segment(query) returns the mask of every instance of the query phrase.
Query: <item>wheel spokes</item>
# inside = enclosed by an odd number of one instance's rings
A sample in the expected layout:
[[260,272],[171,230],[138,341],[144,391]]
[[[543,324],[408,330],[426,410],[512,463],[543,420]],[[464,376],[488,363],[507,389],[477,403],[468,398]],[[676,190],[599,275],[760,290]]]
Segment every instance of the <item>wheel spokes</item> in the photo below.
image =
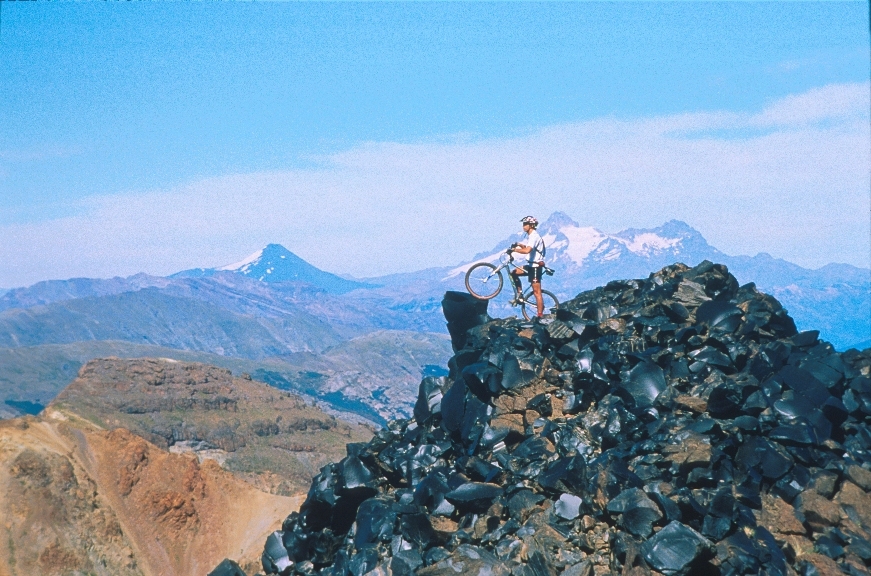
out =
[[472,266],[467,272],[465,280],[468,291],[474,296],[479,298],[488,299],[492,298],[501,291],[503,280],[499,271],[495,266],[487,263],[479,263]]

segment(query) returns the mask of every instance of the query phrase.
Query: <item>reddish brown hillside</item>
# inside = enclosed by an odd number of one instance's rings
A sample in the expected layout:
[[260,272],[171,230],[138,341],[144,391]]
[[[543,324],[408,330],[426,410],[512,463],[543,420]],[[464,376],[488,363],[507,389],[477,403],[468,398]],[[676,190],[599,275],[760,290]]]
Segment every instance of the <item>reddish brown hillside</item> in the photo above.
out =
[[243,559],[244,564],[253,565],[259,556],[263,537],[274,528],[275,519],[298,507],[298,498],[277,496],[259,491],[207,459],[201,466],[194,455],[168,453],[126,430],[101,431],[53,412],[52,417],[0,421],[0,519],[8,537],[0,539],[0,575],[44,575],[86,573],[105,575],[186,575],[205,573],[226,556]]
[[341,422],[294,396],[212,366],[155,359],[122,360],[113,358],[89,362],[42,416],[0,421],[0,524],[6,532],[0,540],[0,576],[91,574],[103,576],[186,576],[206,574],[226,556],[238,560],[249,573],[257,571],[264,538],[281,524],[278,520],[297,508],[313,474],[325,462],[343,457],[346,442],[364,440],[371,436],[370,430]]

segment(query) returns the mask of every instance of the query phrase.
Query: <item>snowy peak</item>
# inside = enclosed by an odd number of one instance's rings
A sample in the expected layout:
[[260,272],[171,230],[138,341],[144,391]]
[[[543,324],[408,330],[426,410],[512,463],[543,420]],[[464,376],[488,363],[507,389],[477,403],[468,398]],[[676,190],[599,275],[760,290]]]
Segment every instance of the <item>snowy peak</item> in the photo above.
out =
[[563,212],[558,211],[551,214],[544,222],[539,225],[539,232],[543,235],[549,231],[559,230],[566,227],[579,227],[579,224]]
[[589,227],[581,227],[573,222],[573,225],[564,226],[556,230],[551,229],[543,231],[542,237],[548,250],[548,259],[553,261],[567,259],[579,265],[583,263],[589,255],[602,246],[609,236],[595,228]]
[[279,244],[269,244],[264,248],[252,254],[243,260],[232,264],[217,268],[218,271],[233,271],[263,281],[295,281],[304,280],[303,276],[313,270],[322,272]]
[[660,235],[653,231],[639,231],[629,236],[615,235],[614,238],[625,245],[628,251],[634,254],[642,256],[652,256],[666,251],[673,250],[681,243],[681,238],[665,237]]
[[628,229],[614,235],[614,237],[623,242],[632,253],[644,256],[652,256],[664,252],[680,252],[682,248],[691,247],[695,249],[713,249],[707,243],[700,233],[682,221],[672,220],[657,228],[651,229]]
[[217,268],[189,270],[177,273],[172,277],[195,277],[210,276],[218,272],[233,272],[263,282],[302,282],[331,293],[343,293],[360,288],[372,288],[374,285],[346,279],[324,271],[310,264],[280,244],[271,244],[238,262]]
[[539,226],[538,230],[544,241],[547,248],[547,260],[552,261],[565,260],[566,258],[579,265],[609,236],[594,227],[581,227],[578,223],[562,212],[554,212]]

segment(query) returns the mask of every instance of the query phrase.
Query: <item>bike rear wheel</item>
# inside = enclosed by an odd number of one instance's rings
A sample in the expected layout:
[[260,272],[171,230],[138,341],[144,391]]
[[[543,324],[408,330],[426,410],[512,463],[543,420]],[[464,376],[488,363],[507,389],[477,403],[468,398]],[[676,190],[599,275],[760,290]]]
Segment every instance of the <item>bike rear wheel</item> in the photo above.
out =
[[[537,316],[537,297],[531,288],[524,296],[524,302],[522,306],[522,312],[525,319],[529,320]],[[543,314],[549,314],[554,312],[560,304],[554,294],[545,290],[541,291],[543,304]]]
[[496,296],[501,290],[503,286],[503,278],[502,274],[495,265],[488,263],[481,262],[473,265],[468,270],[465,276],[465,285],[469,293],[473,296],[479,299],[488,300]]

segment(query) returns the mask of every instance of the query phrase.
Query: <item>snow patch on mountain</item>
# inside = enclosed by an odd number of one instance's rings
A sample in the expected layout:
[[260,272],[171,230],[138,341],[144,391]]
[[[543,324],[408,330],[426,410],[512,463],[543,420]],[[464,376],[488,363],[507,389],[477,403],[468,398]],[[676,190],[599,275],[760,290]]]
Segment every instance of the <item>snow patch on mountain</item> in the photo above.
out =
[[[583,227],[563,213],[555,212],[539,228],[547,250],[545,260],[550,263],[571,263],[578,267],[583,267],[605,262],[614,262],[629,253],[645,258],[670,253],[676,255],[680,251],[683,241],[695,231],[682,222],[673,221],[657,229],[649,230],[628,229],[615,234],[609,234],[593,227]],[[502,246],[506,248],[513,241],[522,241],[523,234],[516,234],[506,239],[497,249],[485,255],[479,255],[473,260],[449,270],[442,280],[448,280],[464,274],[473,265],[480,262],[496,263],[503,253]],[[521,263],[522,257],[516,260]]]
[[177,273],[172,277],[206,277],[218,272],[231,272],[264,282],[295,282],[308,284],[318,289],[331,293],[339,294],[362,288],[374,288],[375,285],[344,278],[317,268],[279,244],[270,244],[240,261],[213,269],[204,269],[190,270]]
[[618,259],[621,255],[621,251],[619,248],[609,244],[602,244],[596,251],[599,255],[598,260],[603,261],[612,261]]
[[612,262],[628,255],[646,258],[668,254],[676,256],[688,248],[687,243],[707,246],[699,233],[683,222],[673,220],[657,228],[651,229],[627,229],[615,234],[604,232],[594,227],[582,226],[563,213],[555,212],[540,225],[539,229],[547,247],[546,261],[554,263],[572,264],[576,268],[588,267],[596,263]]
[[592,227],[566,226],[560,228],[560,232],[566,237],[566,245],[564,249],[561,242],[553,244],[554,250],[564,250],[565,254],[576,264],[581,265],[584,261],[603,241],[610,236]]
[[263,256],[264,249],[262,249],[257,251],[241,261],[221,267],[216,268],[219,271],[231,271],[244,273]]
[[644,256],[648,256],[659,252],[673,248],[681,242],[681,238],[665,238],[654,233],[649,232],[636,235],[629,240],[616,238],[621,242],[633,253]]

